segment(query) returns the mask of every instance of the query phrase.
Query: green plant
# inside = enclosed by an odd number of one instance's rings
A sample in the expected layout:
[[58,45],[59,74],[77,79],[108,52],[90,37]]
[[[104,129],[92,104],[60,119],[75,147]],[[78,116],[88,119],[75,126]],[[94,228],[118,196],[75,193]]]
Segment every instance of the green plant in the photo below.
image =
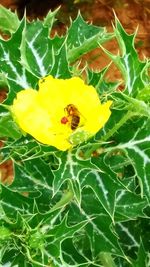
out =
[[[80,15],[72,22],[65,35],[50,37],[57,10],[49,13],[43,21],[39,20],[28,22],[25,17],[19,22],[17,15],[2,7],[0,7],[0,17],[4,15],[6,21],[0,25],[2,31],[12,36],[7,40],[0,39],[0,69],[1,85],[6,85],[9,91],[7,99],[0,106],[0,137],[4,139],[4,145],[1,149],[1,161],[12,159],[14,166],[14,179],[10,186],[1,184],[0,213],[0,258],[1,266],[49,266],[54,267],[61,266],[101,266],[105,267],[124,266],[140,267],[149,266],[149,235],[150,223],[149,219],[150,183],[150,151],[149,147],[150,137],[150,89],[148,73],[149,60],[140,61],[134,46],[135,32],[132,36],[127,34],[116,16],[114,30],[111,34],[103,28],[87,24]],[[92,138],[66,151],[60,151],[54,147],[42,144],[29,135],[21,131],[11,113],[11,107],[18,92],[25,88],[31,87],[37,89],[38,80],[47,74],[64,79],[74,76],[84,77],[88,85],[93,85],[100,96],[101,101],[105,102],[109,99],[113,101],[110,118],[103,128]],[[103,70],[96,72],[87,67],[81,70],[76,62],[86,53],[100,46],[116,65],[122,74],[124,86],[124,91],[117,90],[121,81],[108,82],[105,77],[107,70],[112,68],[110,64]],[[105,49],[102,44],[116,37],[120,51],[119,55],[114,55]]]

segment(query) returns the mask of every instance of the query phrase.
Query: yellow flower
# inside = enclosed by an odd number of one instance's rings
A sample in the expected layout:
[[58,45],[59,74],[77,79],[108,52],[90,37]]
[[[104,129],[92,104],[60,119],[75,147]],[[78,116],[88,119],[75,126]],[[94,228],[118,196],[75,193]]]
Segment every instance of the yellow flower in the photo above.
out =
[[11,110],[16,121],[23,131],[29,134],[42,143],[50,145],[64,151],[86,140],[98,132],[108,120],[111,113],[110,108],[112,101],[108,101],[104,104],[101,104],[97,93],[93,86],[86,85],[82,79],[78,77],[74,77],[69,79],[57,79],[50,76],[48,76],[39,80],[39,90],[30,89],[22,90],[18,93],[16,99],[14,99]]

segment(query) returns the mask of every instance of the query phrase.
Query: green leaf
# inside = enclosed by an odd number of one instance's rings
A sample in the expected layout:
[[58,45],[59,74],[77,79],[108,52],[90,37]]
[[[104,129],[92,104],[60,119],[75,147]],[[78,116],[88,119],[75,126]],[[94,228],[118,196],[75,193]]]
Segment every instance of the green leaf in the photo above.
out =
[[145,217],[144,210],[143,212],[144,208],[148,205],[147,199],[145,198],[141,198],[140,196],[133,193],[125,190],[120,190],[122,191],[118,191],[116,195],[115,216],[115,221],[117,221],[118,213],[119,215],[119,220],[136,219],[138,218],[136,217]]
[[[148,117],[139,118],[134,115],[131,121],[131,116],[129,121],[124,123],[124,125],[120,124],[120,126],[123,125],[119,129],[114,126],[114,130],[116,128],[116,131],[110,130],[110,133],[112,132],[112,136],[111,134],[106,135],[111,143],[113,141],[114,145],[108,149],[113,154],[125,155],[126,161],[128,162],[127,165],[132,165],[135,173],[135,175],[138,179],[138,185],[141,191],[141,197],[146,196],[149,202],[150,196],[150,188],[149,177],[150,159],[149,148],[148,150],[150,138],[149,135],[150,130],[149,125],[150,125]],[[124,120],[125,113],[119,112],[122,117],[120,122]],[[113,165],[110,163],[110,168],[114,169]],[[116,122],[111,121],[112,124]],[[115,120],[117,118],[114,116]],[[129,129],[129,131],[126,130]],[[118,124],[119,126],[119,121]]]
[[141,240],[140,245],[138,251],[137,260],[136,260],[134,264],[133,262],[133,267],[147,266],[146,261],[148,254],[145,249],[143,244]]
[[50,40],[49,33],[49,27],[44,27],[42,21],[35,21],[28,23],[25,27],[23,32],[23,36],[21,46],[21,62],[25,68],[29,70],[31,73],[39,78],[44,77],[49,74],[53,75],[53,76],[61,78],[66,77],[70,77],[70,73],[66,56],[66,47],[64,43],[60,42],[57,43],[57,50],[53,47],[53,43],[55,43],[55,38],[58,40],[57,36]]
[[14,180],[10,187],[11,189],[23,192],[34,192],[38,195],[39,195],[40,188],[41,189],[49,190],[50,195],[52,191],[52,187],[51,187],[53,179],[53,175],[51,170],[48,164],[45,163],[41,158],[37,158],[37,159],[28,160],[23,163],[16,164],[14,165],[15,169],[15,175]]
[[[78,238],[76,235],[74,239],[70,238],[67,239],[62,242],[62,254],[65,264],[65,266],[76,266],[87,267],[88,265],[90,266],[94,266],[89,264],[92,264],[92,260],[85,256],[85,254],[83,255],[81,251],[81,247],[78,247],[76,244],[77,240],[76,239]],[[79,233],[80,235],[81,233],[83,238],[83,233],[82,230]],[[85,241],[88,242],[88,240]]]
[[0,30],[3,32],[9,33],[11,34],[15,32],[19,26],[20,22],[16,13],[11,12],[10,10],[6,8],[1,5],[0,6]]
[[[112,251],[113,254],[118,255],[122,255],[123,257],[123,252],[118,242],[118,239],[114,229],[112,225],[112,221],[111,219],[106,212],[102,205],[99,204],[99,201],[95,194],[93,193],[91,189],[89,191],[89,188],[85,188],[82,194],[83,198],[82,204],[81,215],[80,214],[77,216],[84,216],[88,223],[85,228],[85,232],[83,232],[81,236],[78,236],[75,243],[77,248],[81,250],[83,255],[90,256],[89,251],[87,255],[88,248],[90,251],[91,249],[91,261],[92,259],[95,263],[97,258],[97,257],[100,252],[108,252]],[[88,238],[89,242],[85,240]]]
[[115,18],[115,24],[114,31],[121,51],[121,55],[113,55],[113,54],[102,47],[104,51],[111,59],[117,66],[120,70],[124,79],[125,85],[125,89],[127,94],[135,96],[138,92],[140,90],[146,86],[147,84],[147,78],[145,74],[147,70],[148,66],[148,64],[147,60],[143,61],[139,60],[138,54],[134,47],[134,41],[136,34],[137,33],[135,33],[131,35],[127,34],[116,16]]
[[42,77],[46,76],[49,72],[52,66],[53,62],[53,54],[49,52],[52,50],[52,46],[48,39],[48,37],[49,31],[47,27],[44,27],[42,22],[40,21],[33,21],[35,22],[26,23],[26,24],[23,30],[23,35],[22,35],[20,51],[21,53],[21,61],[22,65],[32,73],[39,78]]
[[77,17],[71,24],[67,34],[67,45],[69,49],[68,53],[68,57],[70,64],[78,59],[84,54],[98,47],[99,43],[101,44],[113,38],[115,36],[112,34],[107,33],[105,28],[101,27],[97,27],[92,25],[85,22],[79,12]]
[[6,103],[11,104],[17,92],[24,88],[28,88],[32,87],[34,88],[37,82],[37,78],[35,77],[30,73],[21,65],[20,60],[21,59],[20,48],[22,37],[22,33],[24,29],[25,25],[25,19],[23,19],[19,26],[19,27],[16,32],[12,35],[12,38],[6,41],[2,40],[0,42],[0,65],[1,71],[5,77],[6,77],[8,82],[9,92],[8,97]]
[[23,215],[26,214],[30,213],[30,206],[32,201],[28,199],[24,196],[20,194],[17,192],[11,190],[6,187],[1,185],[0,200],[1,215],[1,219],[5,219],[6,221],[11,220],[14,224],[17,220],[17,214],[20,213]]
[[[143,222],[147,220],[144,220],[139,218],[138,220],[129,220],[125,222],[116,223],[116,230],[119,236],[120,240],[120,244],[122,247],[126,255],[128,255],[132,257],[132,258],[136,258],[137,253],[141,253],[141,256],[139,254],[137,262],[141,259],[141,261],[144,255],[145,259],[143,260],[146,260],[146,258],[143,253],[144,252],[142,247],[140,248],[141,245],[140,244],[146,241],[147,238],[144,238],[145,234],[145,231],[147,231],[148,227],[147,230],[146,227],[144,232],[143,234],[142,220]],[[144,265],[139,265],[140,266],[146,266]],[[135,265],[135,266],[139,266],[137,265]],[[148,226],[149,228],[149,225],[147,225]],[[140,251],[141,249],[141,252]]]
[[15,122],[14,121],[11,115],[7,112],[3,113],[0,114],[1,115],[0,118],[0,138],[9,137],[13,139],[19,139],[22,135],[22,134],[19,128]]
[[51,9],[46,16],[43,21],[43,25],[46,27],[48,27],[50,32],[51,32],[52,27],[56,19],[55,18],[56,15],[60,8],[59,6],[57,9],[52,12]]
[[[140,100],[136,98],[129,97],[124,94],[122,94],[124,98],[128,100],[129,104],[132,104],[129,107],[129,111],[130,109],[132,113],[133,112],[136,115],[141,116],[145,116],[149,118],[150,116],[150,108],[149,103],[147,103],[142,100]],[[148,101],[148,96],[147,99]],[[143,92],[143,89],[142,90]]]
[[82,181],[82,186],[87,186],[91,187],[91,188],[99,200],[101,204],[109,215],[111,218],[113,222],[114,220],[114,215],[116,198],[116,194],[118,190],[122,190],[125,189],[121,182],[117,178],[116,180],[116,176],[106,164],[105,165],[104,158],[101,156],[97,158],[93,158],[92,162],[100,169],[96,171],[92,170],[90,171],[86,174],[84,174],[84,178]]
[[[87,224],[87,221],[81,221],[80,223],[73,225],[68,226],[67,223],[67,216],[65,216],[61,222],[61,223],[55,226],[54,227],[53,229],[49,229],[47,233],[48,235],[52,236],[54,240],[53,241],[53,245],[54,245],[58,247],[61,245],[62,241],[66,239],[74,236],[74,234]],[[58,249],[59,253],[61,252]]]
[[89,160],[84,160],[81,158],[77,158],[75,154],[73,152],[69,151],[66,153],[67,152],[59,153],[55,154],[56,158],[58,158],[59,165],[57,169],[53,171],[54,176],[53,189],[54,194],[56,194],[63,183],[68,180],[69,181],[70,181],[73,187],[73,192],[74,190],[75,197],[79,205],[80,205],[81,201],[81,188],[79,178],[80,173],[85,169],[88,171],[86,172],[90,171],[90,167],[95,169],[96,167],[91,164]]
[[48,73],[50,74],[54,76],[54,77],[61,78],[70,78],[71,76],[71,72],[69,66],[69,64],[67,56],[67,51],[66,40],[58,50],[55,55],[55,61],[52,67],[51,66],[51,71]]
[[119,134],[118,142],[120,142],[121,143],[117,145],[117,149],[124,150],[130,160],[131,161],[134,168],[137,176],[139,180],[139,184],[141,189],[141,196],[146,196],[150,201],[150,182],[149,184],[150,175],[149,171],[150,167],[150,152],[148,148],[149,147],[150,135],[149,137],[150,128],[150,124],[149,119],[141,119],[137,121],[137,120],[130,122],[129,121],[129,125],[124,126],[130,129],[130,133],[126,133],[126,137],[123,133],[125,131],[124,127],[122,130]]

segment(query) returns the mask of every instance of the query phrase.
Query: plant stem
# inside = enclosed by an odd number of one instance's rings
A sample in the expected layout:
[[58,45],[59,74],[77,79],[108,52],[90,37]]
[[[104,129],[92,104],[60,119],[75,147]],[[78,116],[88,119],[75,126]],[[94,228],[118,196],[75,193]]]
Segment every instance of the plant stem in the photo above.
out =
[[114,133],[117,132],[117,131],[121,126],[127,122],[127,120],[128,120],[133,116],[136,114],[134,113],[133,112],[129,110],[121,119],[118,123],[116,123],[114,127],[108,131],[108,132],[101,140],[104,142],[108,140],[111,136],[113,136]]
[[114,262],[110,253],[106,252],[103,252],[99,254],[99,258],[101,263],[102,263],[103,267],[116,267],[115,263]]

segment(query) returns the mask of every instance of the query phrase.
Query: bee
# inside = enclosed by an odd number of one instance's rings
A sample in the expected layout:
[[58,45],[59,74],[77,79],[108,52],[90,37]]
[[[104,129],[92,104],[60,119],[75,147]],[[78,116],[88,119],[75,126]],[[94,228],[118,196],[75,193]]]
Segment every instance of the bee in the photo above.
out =
[[61,119],[61,123],[64,124],[68,123],[69,122],[70,122],[70,126],[72,130],[76,130],[79,125],[80,121],[80,114],[78,110],[73,104],[70,104],[66,106],[65,109],[64,109],[67,114],[67,116],[66,116]]
[[78,110],[73,104],[69,104],[65,109],[65,110],[67,113],[69,118],[71,118],[71,124],[70,122],[71,128],[72,130],[76,130],[80,122],[80,114]]

